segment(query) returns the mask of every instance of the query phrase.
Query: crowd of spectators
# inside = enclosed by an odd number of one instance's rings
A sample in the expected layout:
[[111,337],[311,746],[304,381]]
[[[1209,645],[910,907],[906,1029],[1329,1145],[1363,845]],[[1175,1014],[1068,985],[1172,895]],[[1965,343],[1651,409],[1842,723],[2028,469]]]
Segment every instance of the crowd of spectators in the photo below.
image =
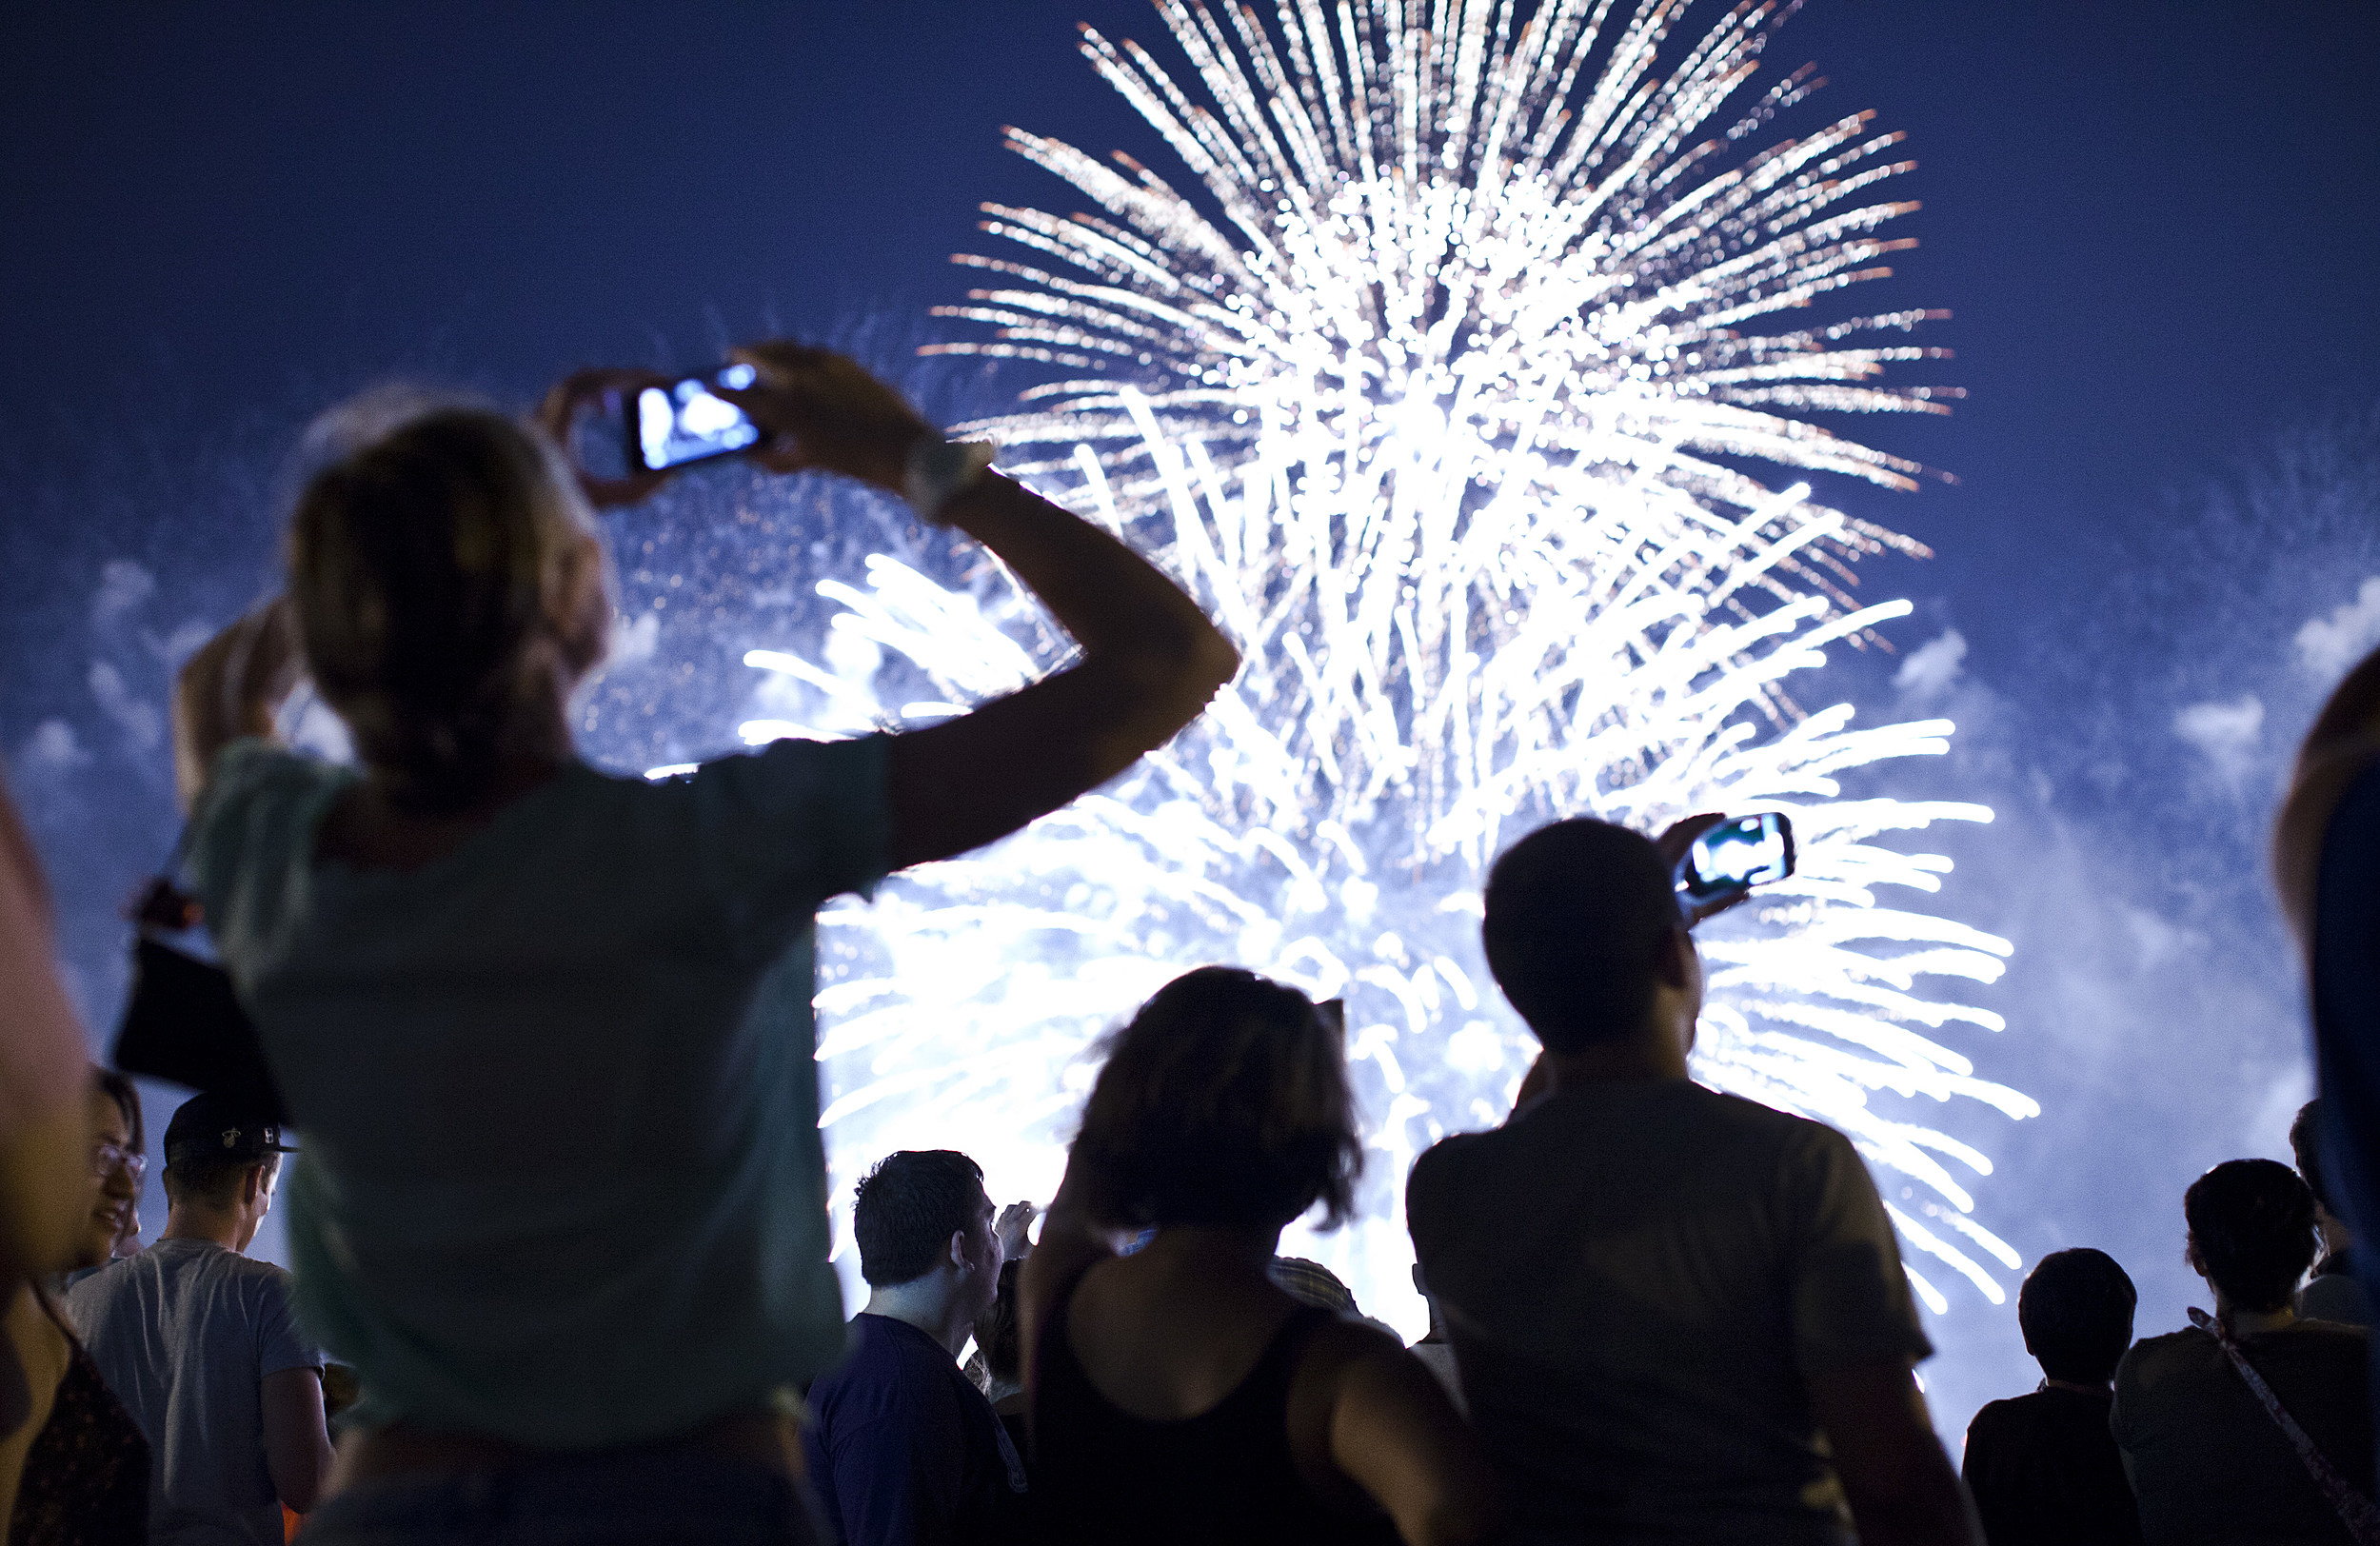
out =
[[[377,394],[325,420],[288,526],[287,592],[202,648],[183,673],[175,721],[190,882],[292,1123],[249,1092],[189,1099],[163,1134],[166,1227],[141,1247],[142,1110],[121,1074],[94,1071],[54,972],[39,868],[0,799],[0,1512],[10,1546],[118,1542],[2375,1542],[2367,1297],[2352,1230],[2369,1217],[2370,1152],[2370,869],[2325,858],[2330,842],[2379,841],[2380,672],[2367,662],[2325,713],[2282,826],[2282,886],[2311,964],[2325,1091],[2291,1132],[2297,1162],[2226,1160],[2188,1187],[2176,1234],[2212,1300],[2187,1327],[2134,1341],[2137,1295],[2122,1265],[2092,1248],[2051,1253],[2024,1279],[2017,1318],[2042,1382],[1975,1415],[1958,1468],[1935,1435],[1915,1368],[1931,1352],[1875,1183],[1843,1135],[1691,1080],[1705,979],[1677,861],[1709,817],[1652,837],[1589,817],[1552,822],[1505,850],[1485,883],[1481,944],[1497,985],[1542,1048],[1505,1120],[1420,1155],[1404,1192],[1428,1335],[1408,1348],[1319,1264],[1279,1254],[1289,1223],[1348,1218],[1364,1164],[1339,1005],[1229,965],[1176,978],[1108,1038],[1055,1197],[1001,1207],[975,1160],[946,1149],[892,1153],[857,1183],[851,1219],[866,1302],[846,1324],[832,1265],[810,1005],[812,917],[826,899],[997,839],[1113,776],[1190,722],[1236,667],[1234,649],[1175,585],[1121,544],[947,445],[898,396],[834,354],[774,344],[738,352],[756,384],[723,391],[763,428],[762,466],[856,477],[985,545],[1081,646],[1069,665],[1016,695],[913,734],[778,743],[661,782],[602,776],[573,755],[567,705],[606,647],[609,575],[587,502],[640,498],[655,480],[594,484],[561,454],[575,413],[641,377],[587,372],[557,388],[532,427],[475,405]],[[319,762],[275,740],[275,711],[302,673],[353,732],[355,766]],[[294,1272],[244,1255],[280,1199]]]

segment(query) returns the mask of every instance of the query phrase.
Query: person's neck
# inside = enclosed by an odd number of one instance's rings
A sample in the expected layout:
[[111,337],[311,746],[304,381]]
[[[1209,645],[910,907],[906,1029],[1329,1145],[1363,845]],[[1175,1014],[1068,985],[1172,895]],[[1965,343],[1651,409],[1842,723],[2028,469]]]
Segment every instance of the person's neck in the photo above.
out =
[[244,1219],[229,1211],[186,1205],[170,1206],[166,1227],[158,1238],[160,1241],[170,1239],[191,1239],[210,1242],[236,1253],[243,1251],[250,1237],[244,1233]]
[[393,817],[432,823],[452,823],[474,824],[485,822],[507,804],[551,781],[577,759],[565,731],[539,731],[526,743],[514,745],[499,759],[484,793],[468,805],[455,810],[421,813],[398,798],[392,779],[376,771],[367,776],[366,786],[378,809]]
[[944,1347],[955,1360],[972,1329],[972,1319],[959,1294],[960,1280],[955,1269],[942,1268],[902,1283],[874,1286],[863,1312],[901,1321],[928,1335]]
[[2041,1383],[2041,1389],[2053,1389],[2096,1396],[2110,1395],[2112,1391],[2112,1376],[2106,1381],[2092,1383],[2068,1380],[2046,1376]]
[[2214,1291],[2216,1318],[2229,1327],[2234,1337],[2255,1336],[2292,1325],[2298,1318],[2293,1307],[2286,1302],[2276,1309],[2268,1311],[2251,1310],[2237,1306],[2220,1289]]
[[504,807],[559,776],[576,758],[565,742],[561,749],[508,753],[499,763],[488,787],[467,806],[453,810],[423,811],[399,799],[394,778],[379,770],[369,771],[360,789],[333,805],[317,835],[319,856],[368,867],[409,871],[446,857],[489,823]]
[[1148,1243],[1130,1259],[1140,1262],[1140,1270],[1167,1274],[1184,1272],[1210,1278],[1219,1273],[1265,1278],[1270,1262],[1278,1253],[1279,1230],[1200,1225],[1160,1226]]
[[1688,1078],[1686,1052],[1691,1038],[1676,1026],[1656,1023],[1624,1040],[1590,1044],[1572,1052],[1546,1051],[1550,1092],[1598,1083],[1651,1080],[1682,1080]]

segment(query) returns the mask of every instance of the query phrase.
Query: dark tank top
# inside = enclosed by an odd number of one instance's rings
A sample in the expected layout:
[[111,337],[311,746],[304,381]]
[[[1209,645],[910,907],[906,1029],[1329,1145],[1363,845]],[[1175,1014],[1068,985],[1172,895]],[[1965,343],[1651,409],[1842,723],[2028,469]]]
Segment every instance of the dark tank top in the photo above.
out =
[[143,1546],[148,1535],[150,1452],[134,1420],[108,1386],[80,1340],[68,1332],[71,1359],[53,1397],[48,1420],[30,1445],[6,1538],[8,1546]]
[[1039,1540],[1056,1546],[1134,1543],[1298,1542],[1301,1546],[1395,1546],[1400,1537],[1384,1516],[1349,1516],[1310,1494],[1292,1456],[1288,1431],[1288,1395],[1300,1355],[1316,1331],[1333,1318],[1325,1309],[1301,1308],[1279,1330],[1240,1384],[1210,1411],[1182,1420],[1149,1420],[1125,1413],[1101,1395],[1072,1351],[1068,1334],[1071,1286],[1056,1305],[1041,1342],[1034,1420],[1033,1504]]

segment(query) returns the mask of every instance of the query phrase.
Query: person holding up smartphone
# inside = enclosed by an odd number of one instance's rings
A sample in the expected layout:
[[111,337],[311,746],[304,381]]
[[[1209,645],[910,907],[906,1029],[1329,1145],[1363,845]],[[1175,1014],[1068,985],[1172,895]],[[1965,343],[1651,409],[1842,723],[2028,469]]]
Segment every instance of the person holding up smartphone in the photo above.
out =
[[[786,740],[660,783],[599,774],[576,757],[566,713],[574,688],[602,661],[612,614],[604,556],[585,502],[642,498],[661,474],[593,485],[556,449],[576,410],[629,375],[585,371],[554,390],[534,430],[479,406],[363,403],[328,425],[332,449],[296,501],[288,534],[288,593],[203,647],[180,679],[175,737],[197,891],[305,1144],[286,1190],[302,1315],[365,1390],[308,1539],[430,1540],[638,1524],[693,1535],[798,1529],[802,1510],[789,1395],[836,1360],[845,1335],[828,1238],[810,1006],[813,914],[827,898],[1000,838],[1117,774],[1189,723],[1237,667],[1237,653],[1184,594],[1123,545],[947,445],[899,394],[829,351],[773,342],[737,352],[752,383],[719,390],[764,432],[748,455],[773,471],[837,473],[897,495],[997,553],[1082,646],[1076,664],[1011,696],[921,731],[828,743]],[[360,767],[333,767],[277,743],[272,715],[301,667],[352,732]]]
[[1591,818],[1558,821],[1523,838],[1496,861],[1484,887],[1482,939],[1491,974],[1544,1049],[1509,1120],[1493,1131],[1447,1136],[1417,1159],[1405,1196],[1418,1268],[1448,1326],[1472,1423],[1513,1486],[1516,1540],[1703,1541],[1880,1546],[1982,1546],[1971,1507],[1931,1425],[1913,1366],[1930,1354],[1884,1205],[1853,1143],[1835,1129],[1701,1086],[1688,1075],[1705,984],[1691,927],[1791,869],[1790,825],[1780,819],[1701,815],[1678,823],[1657,840]]

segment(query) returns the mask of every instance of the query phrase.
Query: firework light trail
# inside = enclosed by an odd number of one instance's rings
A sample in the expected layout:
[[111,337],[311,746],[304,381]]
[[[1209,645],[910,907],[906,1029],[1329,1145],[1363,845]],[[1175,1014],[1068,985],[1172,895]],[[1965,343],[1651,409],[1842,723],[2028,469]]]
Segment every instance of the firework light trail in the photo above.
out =
[[[989,850],[887,883],[873,904],[827,914],[820,998],[839,1195],[875,1155],[926,1143],[967,1149],[1006,1190],[1054,1188],[1096,1035],[1180,968],[1223,960],[1344,998],[1372,1154],[1358,1224],[1291,1247],[1337,1267],[1373,1313],[1415,1323],[1400,1193],[1411,1159],[1444,1131],[1499,1120],[1534,1049],[1487,981],[1477,938],[1484,861],[1549,815],[1589,811],[1652,830],[1695,809],[1790,811],[1802,872],[1704,939],[1712,993],[1695,1069],[1703,1081],[1838,1125],[1883,1172],[1920,1298],[1939,1313],[1957,1290],[1999,1302],[2017,1256],[1971,1217],[1987,1157],[1920,1120],[1954,1098],[2033,1116],[2030,1098],[1977,1078],[1958,1043],[2001,1022],[1962,997],[2000,974],[2006,942],[1919,907],[1950,862],[1894,845],[1936,820],[1990,821],[1982,806],[1847,796],[1839,779],[1873,763],[1946,750],[1947,721],[1856,727],[1849,705],[1804,711],[1789,682],[1910,608],[1854,603],[1852,561],[1908,542],[1742,471],[1748,462],[1908,486],[1917,468],[1806,423],[1812,410],[1941,411],[1942,391],[1875,384],[1926,312],[1874,315],[1815,330],[1758,331],[1764,322],[1883,270],[1894,140],[1856,114],[1746,155],[1740,146],[1817,85],[1807,69],[1758,85],[1774,8],[1742,5],[1699,37],[1672,36],[1685,5],[1281,0],[1277,15],[1160,0],[1188,75],[1085,30],[1084,54],[1180,157],[1195,187],[1015,129],[1009,142],[1097,207],[1074,217],[990,206],[985,228],[1020,256],[961,258],[988,278],[954,314],[985,330],[942,351],[1029,359],[1057,379],[990,424],[1005,463],[1166,563],[1238,642],[1246,664],[1202,722],[1127,778]],[[761,649],[752,740],[919,723],[1021,685],[1061,657],[1041,615],[993,570],[949,586],[883,556],[820,591],[843,607],[816,657]]]

